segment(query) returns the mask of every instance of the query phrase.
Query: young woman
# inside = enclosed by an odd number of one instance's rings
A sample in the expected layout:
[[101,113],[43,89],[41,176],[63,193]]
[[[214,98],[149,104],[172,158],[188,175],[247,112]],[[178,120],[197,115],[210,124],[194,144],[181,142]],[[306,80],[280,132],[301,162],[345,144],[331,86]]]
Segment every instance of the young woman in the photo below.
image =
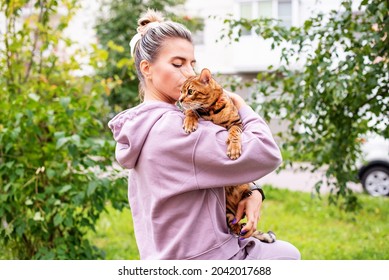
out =
[[[283,241],[267,244],[253,238],[241,239],[230,234],[226,223],[224,186],[240,184],[257,180],[277,168],[281,161],[280,152],[267,125],[237,94],[229,93],[238,109],[244,125],[242,136],[243,153],[238,160],[231,160],[226,155],[227,130],[208,121],[200,121],[197,130],[187,135],[182,128],[184,114],[174,105],[180,94],[180,88],[186,79],[195,74],[193,68],[195,64],[194,49],[190,32],[183,26],[177,23],[163,20],[159,13],[148,11],[139,21],[138,33],[131,42],[131,52],[134,57],[143,101],[140,105],[120,113],[108,123],[117,142],[116,151],[116,158],[123,167],[130,170],[128,195],[134,222],[135,233],[141,259],[300,259],[300,252],[292,245]],[[247,217],[247,225],[241,230],[245,231],[257,226],[262,200],[261,192],[253,190],[253,195],[241,201],[236,218],[238,222],[244,213]]]

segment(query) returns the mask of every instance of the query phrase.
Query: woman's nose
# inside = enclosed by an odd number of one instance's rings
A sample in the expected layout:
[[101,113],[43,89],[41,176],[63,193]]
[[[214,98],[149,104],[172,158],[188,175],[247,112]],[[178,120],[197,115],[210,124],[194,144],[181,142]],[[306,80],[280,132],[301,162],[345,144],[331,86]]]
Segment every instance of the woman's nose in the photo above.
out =
[[182,73],[186,79],[187,78],[188,78],[196,75],[193,68],[191,67],[183,67],[182,69]]

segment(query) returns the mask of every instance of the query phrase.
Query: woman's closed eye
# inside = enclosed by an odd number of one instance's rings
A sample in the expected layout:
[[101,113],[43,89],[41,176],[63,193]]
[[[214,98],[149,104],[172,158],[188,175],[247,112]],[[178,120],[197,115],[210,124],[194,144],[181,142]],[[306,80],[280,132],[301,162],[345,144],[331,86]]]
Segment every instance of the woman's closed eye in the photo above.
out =
[[178,64],[172,63],[172,65],[176,68],[181,68],[182,66],[182,64]]

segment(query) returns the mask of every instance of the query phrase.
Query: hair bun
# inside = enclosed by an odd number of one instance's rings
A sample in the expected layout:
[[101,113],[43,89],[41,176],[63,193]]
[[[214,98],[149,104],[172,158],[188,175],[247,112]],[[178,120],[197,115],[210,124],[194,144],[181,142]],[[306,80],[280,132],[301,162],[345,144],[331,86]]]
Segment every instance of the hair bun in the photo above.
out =
[[148,11],[142,15],[138,21],[138,25],[137,32],[143,35],[151,28],[154,27],[160,23],[164,21],[163,14],[154,10],[148,9]]

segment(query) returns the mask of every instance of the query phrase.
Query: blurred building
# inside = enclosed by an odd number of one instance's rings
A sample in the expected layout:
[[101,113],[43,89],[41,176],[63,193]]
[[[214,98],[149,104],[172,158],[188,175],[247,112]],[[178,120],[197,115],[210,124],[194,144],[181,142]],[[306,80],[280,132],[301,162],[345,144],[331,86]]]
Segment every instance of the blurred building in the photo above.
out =
[[[257,36],[254,32],[244,32],[239,42],[235,42],[230,44],[225,40],[217,43],[216,40],[220,38],[223,25],[222,21],[218,18],[224,19],[231,15],[235,18],[246,18],[253,19],[261,17],[269,17],[280,19],[285,26],[300,26],[310,17],[320,12],[327,13],[332,10],[338,10],[340,6],[341,0],[232,0],[187,0],[185,7],[188,15],[204,17],[205,27],[203,31],[195,34],[196,48],[195,50],[199,68],[206,67],[210,68],[213,72],[217,72],[223,74],[244,74],[257,73],[261,71],[266,71],[269,65],[277,66],[279,62],[280,54],[277,50],[272,51],[270,47],[271,41],[265,41]],[[355,8],[360,1],[356,0],[354,2]],[[218,17],[216,20],[214,16]]]
[[[185,9],[189,16],[199,16],[204,18],[205,27],[203,31],[194,34],[195,42],[195,52],[198,72],[203,68],[208,68],[216,74],[219,82],[234,80],[234,84],[243,84],[256,78],[258,73],[267,70],[270,65],[276,67],[280,65],[280,49],[271,49],[271,41],[262,39],[253,32],[245,31],[238,42],[231,42],[226,39],[219,41],[224,26],[223,19],[230,17],[254,19],[262,17],[269,17],[282,20],[282,24],[287,27],[303,25],[306,20],[320,12],[327,14],[332,10],[340,10],[341,0],[226,0],[187,0]],[[286,123],[273,118],[269,124],[274,134],[286,130]],[[254,88],[246,87],[238,88],[234,91],[248,99],[256,92]],[[291,65],[293,69],[301,68],[304,60],[301,56],[299,62]],[[353,5],[355,10],[359,7],[360,0],[354,0]],[[257,102],[261,100],[261,96],[256,96]]]

